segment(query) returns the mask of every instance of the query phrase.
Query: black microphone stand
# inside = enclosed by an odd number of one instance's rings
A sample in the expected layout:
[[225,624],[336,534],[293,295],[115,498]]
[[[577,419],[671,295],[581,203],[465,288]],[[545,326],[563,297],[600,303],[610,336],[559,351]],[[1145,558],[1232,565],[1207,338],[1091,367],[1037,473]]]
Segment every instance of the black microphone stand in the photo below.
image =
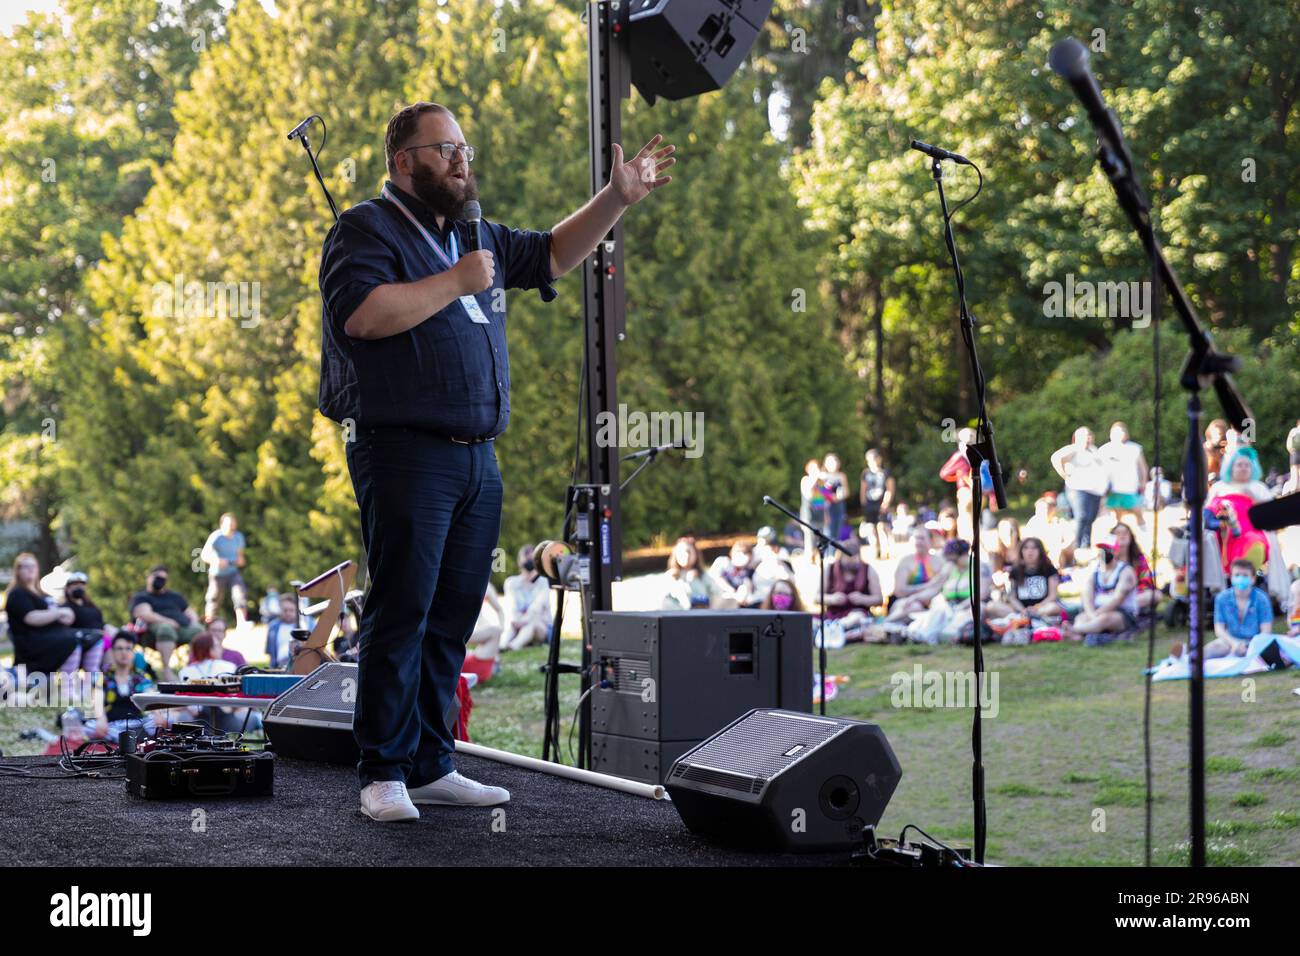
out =
[[826,560],[828,549],[833,546],[844,554],[850,553],[840,543],[833,540],[820,529],[807,522],[769,496],[763,496],[764,503],[776,508],[805,528],[812,532],[815,537],[818,554],[820,622],[818,644],[818,655],[820,678],[819,700],[821,717],[826,715],[826,678],[827,656],[825,644],[826,610],[825,600]]
[[[325,183],[316,159],[326,143],[327,129],[323,119],[318,114],[314,114],[288,135],[289,139],[299,139],[308,156],[315,175],[326,198],[336,223],[339,219],[338,209]],[[314,119],[321,123],[323,132],[321,144],[314,153],[311,147],[307,133],[310,123]]]
[[984,861],[986,838],[986,815],[984,769],[982,762],[982,717],[981,680],[983,672],[980,533],[984,492],[981,479],[981,467],[988,463],[996,500],[1000,509],[1007,506],[1000,465],[994,444],[992,424],[987,413],[984,376],[978,357],[974,332],[976,321],[967,304],[964,279],[960,264],[951,222],[954,214],[977,197],[982,189],[982,173],[976,163],[966,161],[979,175],[979,185],[974,193],[949,211],[943,186],[941,158],[932,157],[932,173],[939,197],[944,223],[944,236],[954,273],[959,305],[959,325],[970,363],[978,413],[975,442],[968,444],[966,454],[971,473],[972,513],[972,535],[969,571],[973,628],[973,671],[975,690],[975,703],[972,727],[972,764],[973,836],[975,859],[981,865]]
[[[1180,385],[1188,394],[1187,409],[1188,429],[1184,453],[1183,496],[1189,510],[1188,575],[1190,612],[1188,646],[1191,677],[1189,684],[1189,748],[1191,865],[1201,868],[1206,864],[1204,726],[1203,514],[1206,496],[1206,463],[1201,437],[1201,393],[1208,384],[1213,387],[1228,421],[1241,430],[1253,416],[1230,375],[1240,364],[1236,357],[1217,351],[1209,334],[1201,325],[1179,279],[1164,256],[1151,219],[1151,207],[1136,176],[1133,161],[1113,110],[1098,113],[1090,106],[1099,143],[1096,159],[1112,186],[1119,203],[1141,239],[1153,276],[1152,316],[1158,323],[1161,283],[1167,289],[1189,339],[1189,353],[1180,373]],[[1080,95],[1087,106],[1095,94],[1095,110],[1105,109],[1098,90],[1089,96]],[[1063,64],[1068,80],[1071,63]]]

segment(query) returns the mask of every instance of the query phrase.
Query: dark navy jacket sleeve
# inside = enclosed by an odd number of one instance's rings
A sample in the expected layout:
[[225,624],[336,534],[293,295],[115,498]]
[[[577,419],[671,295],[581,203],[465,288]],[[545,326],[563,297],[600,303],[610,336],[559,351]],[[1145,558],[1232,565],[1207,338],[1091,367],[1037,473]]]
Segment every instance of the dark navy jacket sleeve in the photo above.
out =
[[504,288],[537,289],[543,301],[548,302],[556,298],[557,293],[553,286],[554,278],[550,272],[551,232],[512,229],[501,224],[487,223],[492,230],[497,250],[497,259],[504,272]]
[[325,250],[321,271],[321,288],[325,306],[340,331],[352,314],[377,286],[399,282],[398,252],[384,229],[367,216],[345,212],[336,225]]

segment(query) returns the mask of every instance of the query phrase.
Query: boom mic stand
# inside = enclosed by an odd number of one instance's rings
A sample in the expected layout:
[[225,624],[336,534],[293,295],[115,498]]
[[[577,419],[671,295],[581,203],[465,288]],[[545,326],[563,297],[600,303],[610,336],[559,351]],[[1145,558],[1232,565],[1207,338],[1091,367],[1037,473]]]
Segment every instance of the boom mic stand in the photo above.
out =
[[969,571],[973,627],[973,669],[975,700],[972,728],[972,783],[974,852],[976,861],[983,865],[986,839],[986,816],[984,770],[982,762],[982,702],[980,698],[981,678],[983,674],[980,534],[984,491],[981,480],[981,470],[984,463],[988,463],[994,493],[999,509],[1007,506],[1001,468],[994,445],[992,424],[987,413],[984,376],[978,357],[975,338],[975,318],[967,304],[964,279],[957,252],[952,224],[952,215],[976,198],[982,189],[982,173],[976,163],[965,161],[978,173],[979,185],[974,193],[949,211],[943,186],[942,159],[932,154],[932,175],[935,182],[944,222],[944,237],[954,273],[959,306],[959,326],[970,364],[978,413],[975,442],[967,445],[966,454],[971,473],[972,513],[972,536]]
[[825,643],[826,607],[825,603],[826,557],[828,549],[832,547],[847,555],[847,549],[782,505],[769,496],[763,496],[763,502],[777,509],[813,533],[816,539],[818,553],[820,622],[818,644],[818,655],[821,687],[819,691],[820,711],[821,716],[826,716],[826,675],[827,657]]
[[1212,384],[1227,419],[1240,430],[1254,417],[1230,375],[1240,366],[1238,358],[1217,351],[1209,334],[1202,327],[1177,275],[1165,258],[1151,220],[1151,207],[1137,178],[1134,164],[1115,114],[1105,106],[1099,87],[1089,69],[1087,48],[1071,37],[1054,44],[1049,56],[1050,67],[1068,81],[1090,115],[1099,143],[1096,159],[1111,184],[1120,205],[1142,241],[1153,275],[1152,317],[1157,323],[1161,283],[1167,288],[1188,336],[1190,347],[1180,375],[1180,384],[1188,394],[1188,429],[1184,459],[1183,494],[1189,510],[1188,570],[1190,606],[1188,649],[1191,668],[1189,692],[1190,739],[1189,746],[1191,863],[1197,868],[1205,865],[1204,665],[1203,654],[1203,516],[1206,494],[1206,462],[1200,436],[1201,390]]

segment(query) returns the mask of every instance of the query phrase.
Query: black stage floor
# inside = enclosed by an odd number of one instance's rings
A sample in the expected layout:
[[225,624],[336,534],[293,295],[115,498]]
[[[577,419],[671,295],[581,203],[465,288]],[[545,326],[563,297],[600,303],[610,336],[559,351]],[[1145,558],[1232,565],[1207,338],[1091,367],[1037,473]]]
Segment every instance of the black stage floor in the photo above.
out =
[[[354,770],[279,758],[275,768],[275,795],[268,799],[148,801],[126,795],[123,780],[41,779],[0,775],[0,825],[14,865],[115,866],[164,865],[268,866],[285,865],[433,866],[794,866],[847,864],[848,853],[808,855],[744,852],[712,844],[688,833],[670,802],[651,800],[487,760],[459,754],[458,769],[475,779],[507,787],[513,796],[501,815],[488,808],[422,807],[419,822],[380,825],[360,815]],[[9,764],[47,763],[54,758],[7,758]]]

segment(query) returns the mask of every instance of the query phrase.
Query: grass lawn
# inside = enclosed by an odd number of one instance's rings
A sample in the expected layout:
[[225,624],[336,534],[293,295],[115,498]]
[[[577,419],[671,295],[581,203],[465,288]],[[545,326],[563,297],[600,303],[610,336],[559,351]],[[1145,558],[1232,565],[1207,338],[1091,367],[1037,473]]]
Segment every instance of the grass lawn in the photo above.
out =
[[[983,722],[989,860],[1010,865],[1142,865],[1144,832],[1142,730],[1144,642],[1095,648],[1057,645],[1021,647],[985,646],[986,668],[998,676],[998,714]],[[1287,865],[1300,860],[1300,763],[1297,759],[1297,673],[1293,671],[1255,675],[1253,701],[1243,680],[1207,680],[1207,810],[1210,862],[1222,865]],[[853,646],[829,653],[828,672],[851,678],[828,705],[829,714],[870,720],[883,726],[903,769],[903,778],[880,825],[884,833],[895,837],[906,823],[915,823],[937,837],[969,842],[972,837],[970,710],[893,707],[891,676],[920,664],[925,671],[970,671],[969,647]],[[1187,754],[1188,683],[1157,683],[1153,692],[1154,857],[1157,864],[1185,865],[1188,815]],[[506,654],[501,675],[476,691],[471,730],[476,742],[540,757],[543,648]],[[577,702],[577,678],[563,679],[564,735]],[[564,642],[565,659],[577,659],[577,642]],[[1158,659],[1170,643],[1161,635]]]
[[[984,721],[989,860],[1009,865],[1141,865],[1143,850],[1142,681],[1144,643],[1091,649],[1077,646],[985,647],[986,667],[997,676],[997,715]],[[1208,813],[1211,863],[1227,865],[1287,865],[1300,860],[1300,777],[1295,670],[1250,678],[1207,680]],[[827,709],[831,714],[871,720],[883,726],[903,768],[903,779],[881,823],[883,833],[893,836],[911,822],[942,839],[970,841],[970,710],[893,706],[891,676],[920,664],[924,671],[968,672],[970,648],[856,645],[829,654],[828,672],[849,677]],[[1184,865],[1187,855],[1187,682],[1156,684],[1153,700],[1155,860],[1163,865]],[[476,691],[471,729],[475,742],[540,757],[543,647],[506,654],[501,675]],[[54,711],[0,707],[0,745],[6,754],[37,753],[43,747],[15,740],[20,729],[38,724],[53,729]],[[577,680],[567,676],[562,683],[565,736],[577,701]],[[564,658],[577,659],[578,643],[564,641]],[[1169,643],[1161,636],[1160,657]]]

